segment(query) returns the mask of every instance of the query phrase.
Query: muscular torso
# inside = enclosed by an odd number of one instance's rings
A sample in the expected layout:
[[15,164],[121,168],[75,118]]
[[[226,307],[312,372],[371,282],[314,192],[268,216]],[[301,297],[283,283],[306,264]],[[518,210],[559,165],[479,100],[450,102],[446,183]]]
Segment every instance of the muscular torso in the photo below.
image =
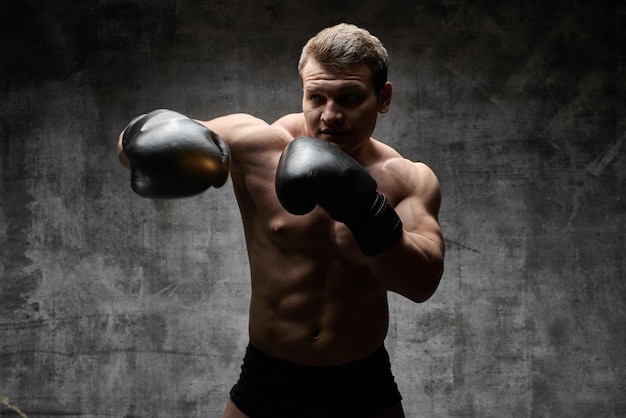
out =
[[[231,174],[244,225],[250,264],[252,285],[249,330],[252,344],[271,356],[302,364],[321,366],[340,364],[365,357],[381,346],[386,336],[388,324],[387,291],[368,269],[366,261],[346,227],[332,220],[319,206],[307,215],[297,216],[290,214],[283,209],[276,196],[274,182],[277,163],[286,144],[300,133],[292,126],[281,126],[280,120],[270,135],[266,135],[267,127],[260,127],[257,135],[246,135],[244,144],[235,142],[231,144],[232,160]],[[389,184],[379,181],[379,191],[385,193],[392,203],[399,198],[401,191]],[[395,151],[377,142],[382,156],[395,157]],[[377,167],[381,167],[381,160],[367,170],[376,178]],[[238,146],[245,147],[245,152],[238,153]]]

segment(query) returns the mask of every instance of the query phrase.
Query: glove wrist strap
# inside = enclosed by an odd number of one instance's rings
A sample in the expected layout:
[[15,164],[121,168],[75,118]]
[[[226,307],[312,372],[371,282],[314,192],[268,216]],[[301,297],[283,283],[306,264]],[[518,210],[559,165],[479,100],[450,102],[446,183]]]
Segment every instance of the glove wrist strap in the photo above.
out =
[[402,235],[403,231],[402,223],[399,217],[384,195],[377,193],[377,196],[365,219],[357,224],[347,224],[363,253],[367,256],[372,256],[378,254],[387,249],[397,242]]

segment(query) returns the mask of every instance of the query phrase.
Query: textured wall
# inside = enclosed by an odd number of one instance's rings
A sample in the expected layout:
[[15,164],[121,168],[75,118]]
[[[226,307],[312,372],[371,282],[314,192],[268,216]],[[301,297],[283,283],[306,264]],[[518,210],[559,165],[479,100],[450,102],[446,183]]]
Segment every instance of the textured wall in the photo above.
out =
[[229,389],[238,374],[242,351],[246,343],[248,276],[245,247],[231,186],[182,201],[155,202],[139,198],[130,191],[127,171],[116,162],[116,135],[134,115],[163,106],[201,119],[242,110],[270,120],[299,109],[300,93],[295,64],[302,44],[322,27],[344,20],[363,25],[384,40],[392,57],[391,76],[395,89],[391,113],[382,117],[376,135],[410,158],[427,162],[440,178],[444,198],[441,217],[448,249],[444,279],[434,298],[419,305],[391,295],[392,322],[387,343],[409,417],[626,417],[625,243],[624,80],[624,9],[603,1],[462,2],[453,0],[420,2],[270,1],[108,0],[92,2],[20,0],[0,6],[0,401],[0,415],[16,416],[6,397],[30,417],[219,417]]

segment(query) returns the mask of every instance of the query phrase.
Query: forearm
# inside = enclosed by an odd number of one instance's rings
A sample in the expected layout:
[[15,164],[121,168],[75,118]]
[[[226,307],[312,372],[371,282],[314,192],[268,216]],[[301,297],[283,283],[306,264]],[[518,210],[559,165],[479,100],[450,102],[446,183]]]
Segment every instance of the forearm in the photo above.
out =
[[404,231],[401,239],[388,249],[378,254],[366,258],[371,272],[390,290],[416,302],[424,302],[432,296],[438,287],[444,269],[444,251],[443,244],[440,244],[425,236]]

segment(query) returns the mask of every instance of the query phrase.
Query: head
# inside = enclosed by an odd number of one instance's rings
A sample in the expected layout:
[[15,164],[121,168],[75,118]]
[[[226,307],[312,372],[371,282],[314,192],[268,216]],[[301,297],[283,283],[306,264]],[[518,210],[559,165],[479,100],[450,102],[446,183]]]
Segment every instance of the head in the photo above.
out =
[[313,59],[326,69],[336,73],[359,63],[365,63],[373,75],[374,89],[378,95],[387,81],[388,73],[388,53],[381,41],[366,30],[351,24],[342,23],[335,26],[324,29],[308,41],[303,47],[298,66],[299,75],[302,76],[302,71],[309,59]]
[[303,96],[302,107],[305,120],[306,134],[332,143],[347,152],[352,154],[363,145],[368,143],[375,128],[378,114],[387,112],[390,104],[392,88],[387,79],[387,53],[380,41],[365,30],[352,25],[341,24],[323,30],[309,41],[303,49],[299,65],[299,71],[303,87]]

